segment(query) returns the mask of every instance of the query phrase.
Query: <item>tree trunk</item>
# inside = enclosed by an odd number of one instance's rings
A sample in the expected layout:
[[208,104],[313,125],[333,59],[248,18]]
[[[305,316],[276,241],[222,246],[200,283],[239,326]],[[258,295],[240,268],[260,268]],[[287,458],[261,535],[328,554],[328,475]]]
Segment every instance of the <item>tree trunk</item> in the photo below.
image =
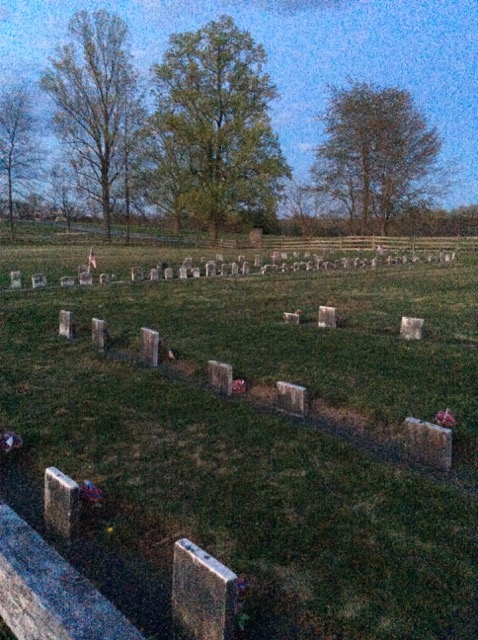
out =
[[101,178],[102,194],[102,208],[103,216],[104,234],[105,238],[109,243],[111,240],[111,213],[110,190],[110,186],[108,176],[108,172],[105,170],[103,170]]
[[12,179],[11,168],[9,167],[7,168],[8,178],[8,200],[10,223],[10,238],[13,243],[15,236],[14,228],[13,205],[13,194]]

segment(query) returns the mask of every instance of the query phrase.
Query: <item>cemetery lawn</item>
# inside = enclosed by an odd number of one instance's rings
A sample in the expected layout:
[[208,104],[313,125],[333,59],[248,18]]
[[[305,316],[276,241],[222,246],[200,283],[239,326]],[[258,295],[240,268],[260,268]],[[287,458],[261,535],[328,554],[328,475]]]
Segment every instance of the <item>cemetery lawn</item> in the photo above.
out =
[[[106,491],[106,507],[97,513],[94,534],[105,544],[150,559],[162,573],[170,571],[173,542],[187,536],[250,582],[245,638],[275,640],[474,639],[476,628],[475,524],[478,516],[476,482],[478,444],[476,257],[460,255],[456,265],[421,264],[365,270],[335,271],[133,284],[128,281],[132,265],[148,269],[161,261],[177,269],[189,250],[98,245],[99,272],[116,274],[115,284],[68,289],[56,287],[62,275],[76,275],[77,265],[86,262],[89,246],[1,248],[0,287],[8,288],[10,270],[21,270],[24,278],[41,271],[55,287],[40,291],[1,292],[0,319],[0,423],[22,434],[26,446],[16,454],[40,479],[46,466],[54,465],[77,480],[90,479]],[[304,385],[332,412],[355,417],[373,432],[412,416],[432,421],[437,410],[449,407],[457,414],[453,468],[448,477],[385,461],[315,428],[261,409],[242,398],[221,399],[203,383],[210,358],[234,365],[234,377],[245,377],[257,388],[273,388],[277,379]],[[174,366],[151,371],[127,356],[138,352],[140,327],[155,328],[180,355],[178,366],[188,374],[186,381],[174,376]],[[116,357],[104,359],[91,349],[91,317],[107,320]],[[398,338],[401,316],[425,318],[425,335],[421,342],[405,342]],[[58,310],[73,310],[79,327],[79,336],[72,342],[58,336]],[[336,306],[343,325],[333,331],[317,329],[318,305]],[[302,325],[284,325],[281,313],[302,309]],[[212,250],[191,253],[197,265],[200,256],[215,257]],[[255,252],[247,252],[252,265]]]

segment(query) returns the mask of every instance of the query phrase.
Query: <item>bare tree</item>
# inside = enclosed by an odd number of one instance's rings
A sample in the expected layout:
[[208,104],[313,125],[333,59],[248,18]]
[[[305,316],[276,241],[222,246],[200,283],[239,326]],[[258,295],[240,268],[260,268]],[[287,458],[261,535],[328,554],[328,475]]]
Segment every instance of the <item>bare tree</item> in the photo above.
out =
[[0,95],[0,169],[6,178],[11,241],[15,238],[14,223],[14,193],[24,180],[33,178],[39,161],[38,144],[34,138],[35,122],[32,112],[32,101],[28,89],[24,86],[19,86],[8,89]]
[[70,42],[57,50],[56,57],[50,58],[50,68],[44,73],[41,82],[43,88],[52,98],[57,108],[55,119],[58,132],[68,146],[82,188],[101,205],[105,237],[111,240],[111,223],[113,207],[113,186],[119,179],[124,166],[123,123],[135,78],[127,42],[127,26],[121,18],[104,10],[99,10],[90,15],[85,10],[75,14],[69,25]]

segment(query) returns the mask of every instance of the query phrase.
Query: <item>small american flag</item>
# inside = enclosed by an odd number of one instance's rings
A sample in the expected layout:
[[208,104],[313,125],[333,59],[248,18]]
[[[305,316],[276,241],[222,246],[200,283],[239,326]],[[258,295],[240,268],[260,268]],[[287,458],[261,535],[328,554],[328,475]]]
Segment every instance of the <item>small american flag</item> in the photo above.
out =
[[90,268],[97,269],[97,264],[96,257],[93,251],[93,248],[91,247],[88,259],[88,270],[90,270]]

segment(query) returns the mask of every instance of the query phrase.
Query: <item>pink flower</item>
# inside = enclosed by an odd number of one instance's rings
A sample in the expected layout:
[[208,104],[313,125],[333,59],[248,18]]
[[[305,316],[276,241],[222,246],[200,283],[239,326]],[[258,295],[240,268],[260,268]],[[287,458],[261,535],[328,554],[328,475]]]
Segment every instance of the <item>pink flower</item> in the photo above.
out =
[[456,421],[454,416],[452,412],[447,408],[445,411],[441,410],[436,415],[435,420],[437,424],[444,427],[451,428],[456,425]]

